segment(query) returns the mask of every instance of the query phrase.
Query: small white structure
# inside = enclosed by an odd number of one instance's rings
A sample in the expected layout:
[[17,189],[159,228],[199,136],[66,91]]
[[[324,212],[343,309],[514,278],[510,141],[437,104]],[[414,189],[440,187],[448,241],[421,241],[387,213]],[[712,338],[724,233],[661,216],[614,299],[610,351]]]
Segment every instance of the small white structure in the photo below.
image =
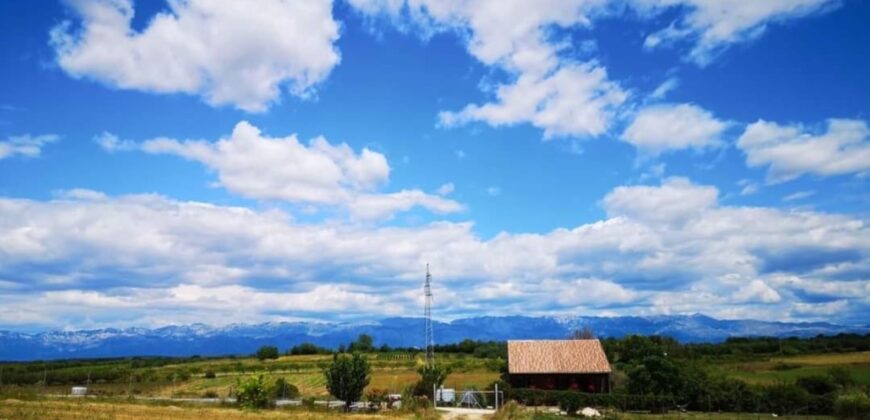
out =
[[599,411],[593,408],[589,407],[586,407],[581,410],[581,415],[588,418],[589,417],[601,417],[601,415]]
[[71,395],[74,396],[83,396],[87,395],[87,387],[81,386],[75,386],[71,388]]
[[437,390],[436,396],[437,402],[452,403],[455,399],[455,389],[446,389],[442,387]]

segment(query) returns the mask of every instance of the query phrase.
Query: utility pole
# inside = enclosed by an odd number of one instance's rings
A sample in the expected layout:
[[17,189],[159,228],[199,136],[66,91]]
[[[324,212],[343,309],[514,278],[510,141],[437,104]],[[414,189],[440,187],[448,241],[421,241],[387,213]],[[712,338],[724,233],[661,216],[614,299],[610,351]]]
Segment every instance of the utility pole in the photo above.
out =
[[426,355],[426,364],[429,366],[434,366],[435,362],[433,329],[431,315],[432,298],[433,296],[431,290],[431,275],[429,269],[429,265],[427,262],[426,269],[426,275],[424,287],[424,296],[425,300],[424,315],[424,340]]

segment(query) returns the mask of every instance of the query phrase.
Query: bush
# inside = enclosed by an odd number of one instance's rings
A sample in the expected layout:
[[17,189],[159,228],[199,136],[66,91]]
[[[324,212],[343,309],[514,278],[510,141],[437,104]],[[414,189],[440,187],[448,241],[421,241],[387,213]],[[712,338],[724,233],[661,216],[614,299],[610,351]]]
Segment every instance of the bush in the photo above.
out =
[[513,400],[508,402],[499,409],[491,418],[493,420],[511,420],[521,418],[522,414],[522,410],[516,401]]
[[388,401],[389,392],[385,389],[375,388],[371,388],[366,394],[366,399],[369,403],[370,407],[372,407],[380,409],[383,404]]
[[215,399],[219,398],[219,396],[217,392],[212,390],[210,390],[203,393],[203,398],[210,398]]
[[236,382],[238,391],[236,395],[237,401],[243,408],[256,409],[268,407],[271,403],[269,390],[267,388],[263,375],[259,375],[256,377],[251,377],[243,381]]
[[297,398],[300,394],[298,388],[294,385],[289,383],[283,378],[278,378],[275,382],[273,389],[275,399],[293,399]]
[[838,388],[832,377],[825,375],[814,375],[812,376],[801,377],[797,379],[796,384],[811,394],[816,395],[824,395],[834,391]]
[[256,357],[260,360],[273,359],[277,359],[279,356],[279,352],[277,346],[263,346],[258,349],[256,353]]
[[848,419],[865,420],[870,419],[870,398],[864,392],[852,392],[841,395],[837,398],[834,404],[834,413],[837,418],[844,419]]
[[292,347],[288,352],[291,355],[304,355],[325,354],[329,354],[330,352],[328,349],[320,347],[312,343],[308,343],[306,342]]
[[212,379],[216,378],[216,375],[214,371],[210,370],[208,370],[204,375],[205,378],[208,379]]
[[809,406],[809,395],[803,388],[790,384],[781,383],[766,388],[763,393],[762,397],[772,412],[782,415],[789,414],[800,411]]

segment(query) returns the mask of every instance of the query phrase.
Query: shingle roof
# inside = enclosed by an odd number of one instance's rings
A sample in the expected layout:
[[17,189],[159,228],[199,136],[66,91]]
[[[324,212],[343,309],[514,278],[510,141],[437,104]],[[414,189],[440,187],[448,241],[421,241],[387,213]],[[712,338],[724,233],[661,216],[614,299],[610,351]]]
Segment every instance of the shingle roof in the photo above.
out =
[[600,342],[596,339],[585,339],[583,340],[512,340],[507,342],[508,354],[508,371],[513,374],[524,373],[611,373],[611,368]]

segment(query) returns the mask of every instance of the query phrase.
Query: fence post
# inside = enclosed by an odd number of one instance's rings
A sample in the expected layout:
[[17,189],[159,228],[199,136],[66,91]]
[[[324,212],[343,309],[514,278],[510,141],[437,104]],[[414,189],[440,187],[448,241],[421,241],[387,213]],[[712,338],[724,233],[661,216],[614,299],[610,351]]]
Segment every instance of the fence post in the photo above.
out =
[[434,383],[433,386],[433,408],[437,408],[437,392],[436,387],[437,387]]
[[495,383],[495,404],[494,406],[496,411],[498,411],[499,407],[498,406],[499,391],[498,390],[498,383]]

